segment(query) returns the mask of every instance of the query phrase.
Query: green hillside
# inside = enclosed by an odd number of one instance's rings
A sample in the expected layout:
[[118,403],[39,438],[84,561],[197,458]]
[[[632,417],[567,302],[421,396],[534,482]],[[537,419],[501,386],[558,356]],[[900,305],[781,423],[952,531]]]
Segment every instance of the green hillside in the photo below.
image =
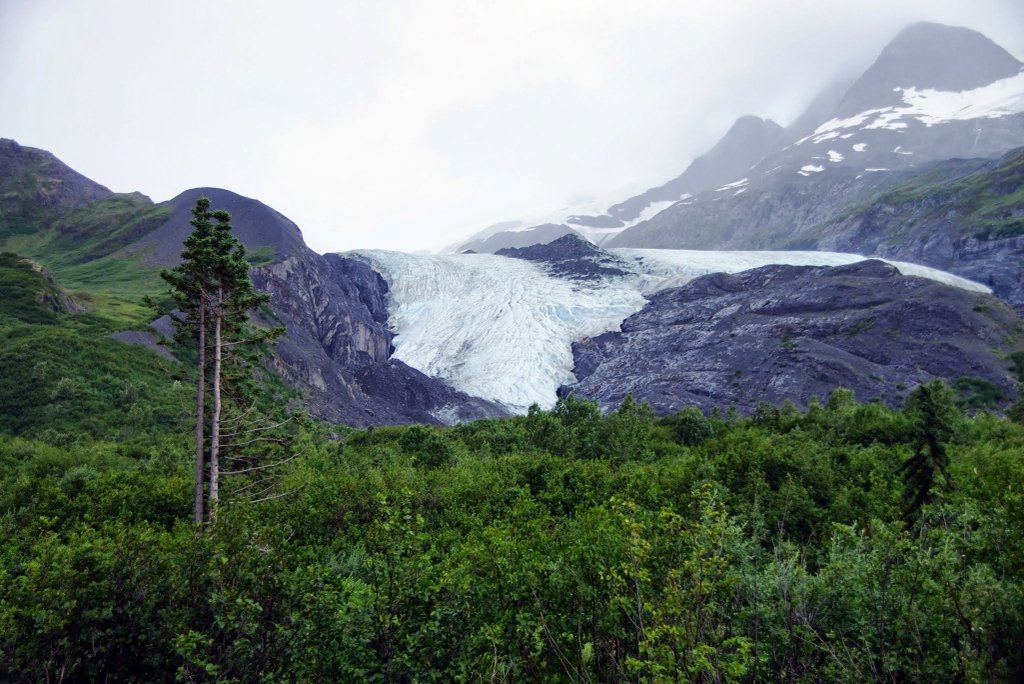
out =
[[881,206],[894,215],[885,219],[891,225],[898,225],[895,236],[926,234],[932,230],[950,231],[957,236],[974,236],[981,239],[1010,237],[1024,234],[1024,148],[1019,148],[994,162],[982,163],[975,160],[952,160],[938,164],[930,170],[919,174],[907,181],[868,200],[841,218],[847,219],[863,216]]

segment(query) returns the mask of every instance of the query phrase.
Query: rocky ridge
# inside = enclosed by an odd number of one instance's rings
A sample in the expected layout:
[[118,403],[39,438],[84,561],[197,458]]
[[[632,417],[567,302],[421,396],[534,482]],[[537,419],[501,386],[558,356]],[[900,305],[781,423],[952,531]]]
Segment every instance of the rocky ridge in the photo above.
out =
[[541,263],[552,275],[581,280],[595,280],[605,277],[626,275],[633,268],[623,260],[597,247],[575,234],[569,234],[545,244],[536,244],[521,248],[505,248],[497,251],[497,255]]
[[788,400],[804,407],[813,395],[823,399],[836,387],[850,388],[861,401],[879,400],[896,406],[915,385],[941,377],[954,383],[960,377],[990,383],[1007,402],[1015,394],[1015,383],[1000,355],[1020,334],[1020,320],[1012,309],[994,297],[943,286],[932,281],[900,275],[894,267],[876,260],[838,267],[768,266],[733,275],[711,274],[654,295],[643,310],[624,321],[620,329],[573,345],[576,382],[559,390],[597,401],[604,410],[614,409],[629,393],[663,415],[693,404],[705,409],[734,407],[748,413],[760,400],[775,404]]

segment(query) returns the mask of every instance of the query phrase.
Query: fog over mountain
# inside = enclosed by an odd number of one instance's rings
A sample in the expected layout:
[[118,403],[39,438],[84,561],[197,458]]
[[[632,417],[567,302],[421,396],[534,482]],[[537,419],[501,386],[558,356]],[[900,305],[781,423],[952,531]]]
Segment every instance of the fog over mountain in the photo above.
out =
[[702,4],[657,0],[560,4],[532,2],[460,3],[294,4],[286,8],[245,2],[150,4],[123,2],[70,4],[49,0],[13,0],[0,4],[0,135],[52,152],[91,178],[100,178],[115,191],[139,190],[160,202],[191,186],[227,187],[262,201],[295,220],[312,247],[323,252],[354,248],[437,249],[498,221],[526,221],[571,204],[608,206],[671,180],[727,133],[738,117],[749,114],[789,127],[817,94],[834,82],[847,84],[862,73],[897,32],[914,21],[927,20],[979,30],[1018,59],[1024,55],[1024,5],[1015,0],[867,2],[799,0]]

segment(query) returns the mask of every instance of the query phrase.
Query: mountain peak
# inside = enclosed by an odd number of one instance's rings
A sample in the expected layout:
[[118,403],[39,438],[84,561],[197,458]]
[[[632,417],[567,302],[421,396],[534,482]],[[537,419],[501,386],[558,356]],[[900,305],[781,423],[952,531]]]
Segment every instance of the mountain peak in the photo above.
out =
[[168,202],[171,208],[171,217],[160,230],[153,231],[136,244],[136,249],[146,252],[148,263],[164,266],[178,263],[182,243],[192,229],[190,225],[191,211],[199,197],[204,196],[211,200],[212,208],[228,210],[232,218],[233,232],[250,251],[272,247],[274,260],[279,260],[302,252],[306,249],[299,229],[291,220],[261,202],[221,188],[202,187],[186,190]]
[[905,28],[885,47],[871,66],[847,91],[840,106],[840,115],[852,115],[868,109],[899,103],[901,96],[896,90],[902,88],[933,89],[943,91],[962,91],[975,89],[1018,74],[1023,64],[1004,49],[982,34],[971,29],[921,21]]
[[777,143],[783,131],[782,127],[774,121],[751,115],[745,115],[738,118],[722,138],[707,152],[693,161],[681,175],[661,186],[652,189],[609,208],[609,215],[626,221],[636,218],[648,206],[657,201],[675,201],[685,194],[695,195],[723,184],[735,180],[772,150]]

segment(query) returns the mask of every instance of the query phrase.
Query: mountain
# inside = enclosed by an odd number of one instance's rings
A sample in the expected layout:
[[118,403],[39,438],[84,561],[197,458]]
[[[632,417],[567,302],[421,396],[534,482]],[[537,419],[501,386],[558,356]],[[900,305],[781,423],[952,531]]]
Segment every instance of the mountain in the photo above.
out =
[[[921,23],[904,31],[885,48],[872,66],[844,92],[829,114],[820,109],[815,123],[805,116],[805,130],[790,129],[793,139],[768,155],[742,177],[721,188],[672,205],[653,218],[628,229],[606,243],[610,246],[693,248],[824,248],[834,238],[825,227],[871,198],[921,173],[931,171],[931,165],[956,158],[989,160],[1020,146],[1024,138],[1024,78],[1021,63],[983,36],[971,30]],[[866,245],[852,244],[847,248],[871,254]]]
[[556,215],[559,223],[548,223],[527,227],[516,221],[510,228],[497,231],[487,230],[452,250],[494,253],[505,248],[524,247],[534,244],[544,244],[564,235],[576,234],[602,245],[629,227],[654,216],[659,211],[680,200],[727,183],[743,173],[773,149],[784,131],[776,122],[747,115],[737,120],[722,139],[709,151],[692,162],[681,175],[659,186],[611,206],[602,213],[575,213],[569,208]]
[[192,217],[191,212],[198,198],[202,196],[208,197],[214,207],[228,211],[232,218],[233,232],[260,261],[276,261],[300,254],[306,249],[299,227],[277,211],[256,200],[220,188],[193,188],[179,194],[164,205],[170,211],[165,222],[134,243],[127,252],[141,254],[145,263],[165,267],[178,263],[182,243],[192,229],[189,223]]
[[993,291],[1020,311],[1024,311],[1024,264],[1021,259],[1024,248],[1024,148],[1020,148],[994,160],[951,160],[934,164],[910,179],[884,191],[818,228],[817,247],[844,251],[855,250],[868,254],[928,264],[989,285]]
[[902,105],[901,92],[910,87],[948,92],[971,91],[1017,75],[1023,65],[1005,50],[980,33],[963,27],[953,27],[922,21],[904,29],[884,48],[875,61],[847,91],[837,110],[839,116],[852,116],[873,107]]
[[734,275],[712,274],[655,294],[646,307],[623,322],[621,329],[573,344],[577,382],[559,390],[594,400],[605,410],[615,409],[629,393],[663,415],[694,404],[705,410],[732,406],[747,414],[762,400],[777,405],[787,399],[805,407],[812,395],[823,399],[836,387],[850,388],[861,401],[877,400],[897,406],[912,387],[941,377],[968,391],[984,390],[1005,400],[1015,395],[1015,381],[999,354],[1017,333],[1020,319],[1012,309],[990,295],[945,286],[935,281],[901,275],[895,267],[876,260],[844,266],[830,267],[766,266]]
[[139,193],[115,194],[67,167],[50,153],[21,146],[10,140],[0,143],[0,186],[6,190],[6,203],[0,205],[0,225],[9,227],[0,239],[3,249],[14,249],[51,269],[58,284],[72,286],[72,295],[101,316],[103,339],[116,324],[129,328],[113,332],[108,338],[139,345],[166,356],[166,349],[157,344],[160,334],[145,324],[142,295],[160,297],[165,289],[158,270],[177,263],[196,198],[203,195],[231,213],[234,231],[249,251],[254,283],[273,294],[268,322],[285,325],[289,333],[278,344],[270,364],[294,389],[304,393],[312,413],[328,420],[356,425],[415,422],[439,423],[505,414],[499,406],[465,395],[391,357],[393,333],[387,328],[386,283],[361,262],[318,255],[305,245],[297,225],[259,201],[219,188],[197,188],[183,192],[168,202],[156,204]]
[[[1024,75],[1021,62],[980,33],[964,28],[922,23],[910,26],[895,37],[861,75],[850,83],[829,86],[786,128],[755,117],[741,117],[720,142],[672,181],[595,213],[563,212],[560,219],[532,233],[528,230],[498,232],[473,245],[474,251],[495,251],[504,247],[526,247],[532,238],[539,244],[571,231],[606,247],[714,249],[834,249],[878,256],[893,254],[945,269],[957,270],[956,259],[931,259],[925,254],[884,251],[875,236],[862,242],[846,240],[847,219],[897,187],[947,174],[972,173],[1024,143]],[[1012,259],[996,245],[984,244],[980,251],[1003,254],[997,259],[1007,263]],[[927,243],[925,232],[913,239]],[[977,273],[966,264],[963,273]]]
[[[773,121],[751,116],[745,116],[738,119],[720,141],[708,152],[694,160],[681,175],[664,184],[612,206],[608,210],[607,215],[617,220],[620,227],[639,217],[645,209],[661,202],[675,202],[733,181],[775,148],[783,133],[783,128]],[[569,217],[569,224],[590,225],[592,220],[600,221],[600,217]]]
[[[1000,354],[1013,350],[1019,323],[988,290],[1024,311],[1024,177],[1024,74],[1018,61],[977,32],[922,23],[901,33],[857,80],[826,89],[788,128],[757,117],[741,117],[722,140],[670,182],[607,208],[563,208],[533,225],[495,225],[462,248],[487,253],[423,256],[373,250],[321,256],[305,246],[299,227],[269,206],[223,189],[195,187],[162,204],[137,193],[117,194],[69,169],[51,154],[6,141],[0,144],[0,246],[47,267],[60,291],[92,310],[77,327],[105,346],[119,340],[160,352],[158,332],[149,328],[141,296],[161,296],[160,269],[176,263],[195,199],[203,193],[232,214],[236,233],[249,250],[256,285],[274,296],[262,319],[288,327],[269,364],[322,418],[357,425],[409,422],[445,423],[553,406],[560,391],[585,395],[611,406],[629,389],[659,386],[656,408],[670,411],[681,401],[748,408],[755,395],[704,386],[687,370],[702,358],[772,378],[757,396],[803,401],[831,384],[849,384],[861,397],[894,400],[900,387],[933,378],[988,383],[1007,399],[1012,394]],[[769,266],[755,275],[711,280],[727,293],[687,291],[691,281],[715,273],[736,274]],[[783,327],[788,340],[802,340],[815,354],[783,354],[769,343]],[[909,320],[906,349],[867,330],[896,330],[899,315]],[[854,270],[865,255],[883,258],[899,270],[873,263]],[[941,52],[950,44],[962,52],[954,60]],[[689,346],[702,338],[710,341],[707,349]],[[919,311],[941,318],[930,325]]]
[[13,140],[0,138],[0,238],[35,232],[37,226],[85,205],[112,195],[111,191],[67,167],[49,152],[20,146]]

